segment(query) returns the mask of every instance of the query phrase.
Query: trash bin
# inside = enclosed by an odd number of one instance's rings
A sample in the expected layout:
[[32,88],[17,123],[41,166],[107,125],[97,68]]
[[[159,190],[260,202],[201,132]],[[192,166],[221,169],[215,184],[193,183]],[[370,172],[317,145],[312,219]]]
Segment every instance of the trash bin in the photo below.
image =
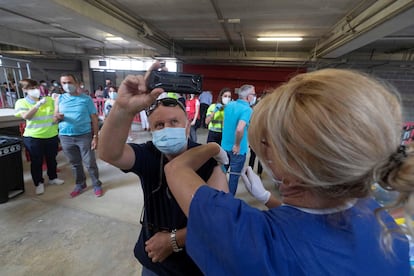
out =
[[24,192],[23,168],[22,159],[22,143],[20,138],[13,137],[7,136],[0,136],[0,176],[1,180],[0,189],[0,203],[4,203],[8,201],[8,199],[12,198]]

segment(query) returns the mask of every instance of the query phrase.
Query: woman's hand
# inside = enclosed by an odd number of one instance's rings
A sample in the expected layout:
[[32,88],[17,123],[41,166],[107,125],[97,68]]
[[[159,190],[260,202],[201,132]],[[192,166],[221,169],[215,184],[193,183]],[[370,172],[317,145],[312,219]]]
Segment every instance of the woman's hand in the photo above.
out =
[[271,193],[265,189],[261,180],[259,176],[255,174],[250,166],[244,168],[241,173],[241,177],[247,190],[249,191],[249,193],[259,201],[264,204],[266,204],[269,199],[271,195]]

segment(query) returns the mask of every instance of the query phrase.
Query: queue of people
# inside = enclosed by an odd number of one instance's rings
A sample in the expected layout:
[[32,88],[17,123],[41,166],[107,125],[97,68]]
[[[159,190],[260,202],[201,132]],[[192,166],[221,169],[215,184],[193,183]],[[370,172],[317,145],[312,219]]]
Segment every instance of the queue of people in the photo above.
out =
[[75,188],[69,195],[76,198],[86,187],[86,177],[84,173],[83,164],[88,168],[95,194],[99,198],[103,193],[94,151],[98,144],[98,126],[97,111],[92,99],[85,88],[82,82],[77,81],[76,77],[71,74],[62,74],[59,82],[52,80],[52,86],[49,90],[45,81],[40,81],[40,85],[33,79],[23,79],[20,83],[22,89],[26,96],[15,103],[15,116],[20,117],[26,120],[24,131],[22,134],[25,147],[30,156],[32,181],[35,187],[35,193],[39,195],[43,194],[45,189],[45,182],[43,176],[43,162],[45,161],[50,185],[60,185],[65,182],[57,177],[57,165],[56,158],[60,144],[65,155],[70,161],[75,179]]

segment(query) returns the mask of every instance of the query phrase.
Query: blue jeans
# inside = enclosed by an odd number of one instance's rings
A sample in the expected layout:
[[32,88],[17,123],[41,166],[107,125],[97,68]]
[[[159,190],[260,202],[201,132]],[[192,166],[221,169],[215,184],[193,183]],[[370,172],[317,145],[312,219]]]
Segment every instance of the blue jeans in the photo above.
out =
[[197,129],[196,125],[192,126],[190,128],[190,134],[189,136],[190,140],[195,141],[193,142],[197,142],[197,132],[196,134]]
[[83,162],[89,173],[92,183],[94,187],[101,187],[101,182],[99,179],[99,171],[96,163],[95,152],[91,148],[92,137],[91,133],[82,135],[72,136],[61,135],[60,138],[62,149],[66,156],[69,160],[72,166],[72,170],[75,177],[76,184],[79,188],[86,183],[86,177],[84,171]]
[[241,171],[242,171],[246,158],[246,154],[240,154],[236,155],[231,151],[226,151],[229,158],[229,165],[230,169],[229,174],[230,172],[229,181],[229,190],[234,196],[236,193],[239,179]]

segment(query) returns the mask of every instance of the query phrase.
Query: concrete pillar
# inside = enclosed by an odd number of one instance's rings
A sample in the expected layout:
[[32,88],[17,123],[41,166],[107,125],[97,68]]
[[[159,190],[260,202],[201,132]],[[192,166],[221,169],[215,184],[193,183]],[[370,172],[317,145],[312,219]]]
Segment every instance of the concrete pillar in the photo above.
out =
[[92,79],[91,72],[89,64],[89,60],[86,59],[82,59],[81,64],[82,62],[82,79],[84,83],[86,89],[87,89],[91,92],[95,91],[94,90],[94,88],[92,86]]

